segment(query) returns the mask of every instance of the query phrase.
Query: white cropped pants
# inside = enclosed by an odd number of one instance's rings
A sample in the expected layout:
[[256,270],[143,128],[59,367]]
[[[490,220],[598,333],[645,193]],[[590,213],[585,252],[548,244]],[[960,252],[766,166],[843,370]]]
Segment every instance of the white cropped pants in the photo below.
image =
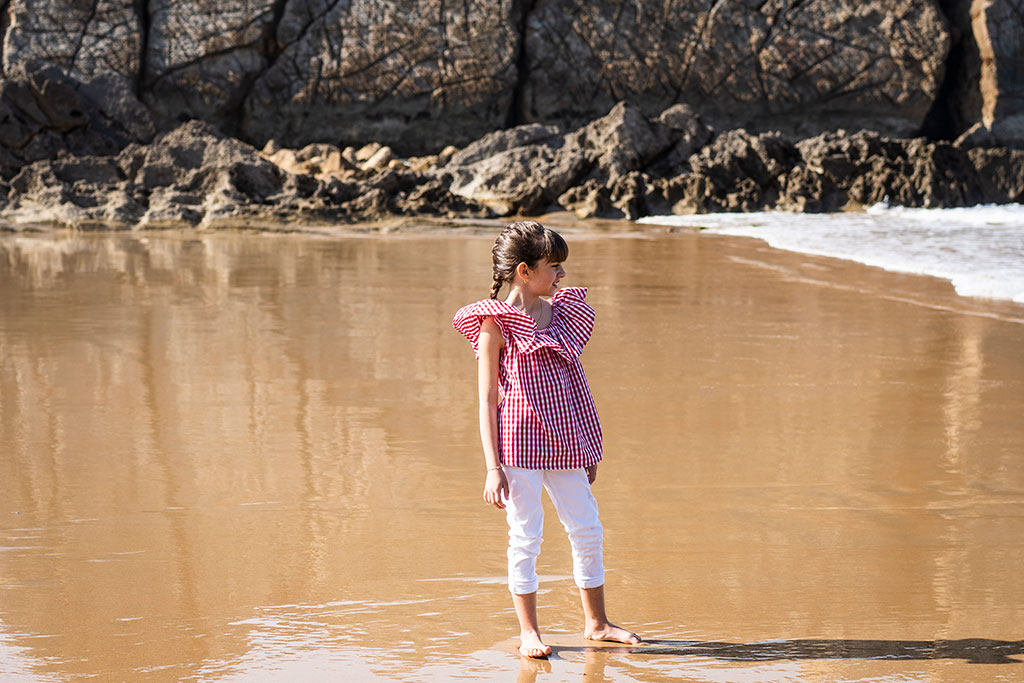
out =
[[604,585],[603,547],[603,529],[599,519],[597,503],[592,493],[585,469],[557,470],[534,470],[505,466],[504,470],[509,486],[509,495],[506,504],[506,515],[509,528],[508,567],[509,591],[515,594],[529,594],[538,590],[539,583],[536,571],[536,563],[541,547],[544,515],[541,490],[546,489],[554,505],[559,518],[568,535],[572,551],[574,581],[581,588],[593,588]]

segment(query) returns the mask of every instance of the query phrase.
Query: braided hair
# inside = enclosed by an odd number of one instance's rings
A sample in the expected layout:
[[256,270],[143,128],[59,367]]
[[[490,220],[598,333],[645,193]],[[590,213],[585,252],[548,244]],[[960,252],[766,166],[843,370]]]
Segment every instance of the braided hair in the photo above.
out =
[[512,279],[519,263],[525,263],[533,269],[542,259],[557,263],[565,261],[568,255],[568,246],[559,234],[535,221],[517,221],[506,226],[498,236],[492,249],[493,275],[490,298],[496,300],[501,287]]

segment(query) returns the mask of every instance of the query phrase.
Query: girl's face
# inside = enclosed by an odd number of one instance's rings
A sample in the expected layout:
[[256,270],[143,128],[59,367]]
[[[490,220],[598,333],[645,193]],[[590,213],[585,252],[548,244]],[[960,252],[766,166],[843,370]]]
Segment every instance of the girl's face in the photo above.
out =
[[567,274],[561,263],[544,260],[537,264],[535,268],[528,269],[528,279],[526,284],[533,293],[539,296],[552,296],[557,290],[559,281]]

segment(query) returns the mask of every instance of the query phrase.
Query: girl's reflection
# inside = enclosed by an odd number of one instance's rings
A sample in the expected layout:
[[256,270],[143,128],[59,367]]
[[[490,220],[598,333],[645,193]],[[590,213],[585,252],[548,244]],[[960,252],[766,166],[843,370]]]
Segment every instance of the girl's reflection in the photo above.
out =
[[[596,648],[581,648],[585,655],[584,668],[581,680],[585,683],[603,683],[609,680],[605,676],[605,666],[607,662],[607,655]],[[521,667],[515,683],[535,683],[539,673],[550,673],[552,669],[550,660],[520,657]],[[557,654],[553,652],[553,656],[557,658]]]

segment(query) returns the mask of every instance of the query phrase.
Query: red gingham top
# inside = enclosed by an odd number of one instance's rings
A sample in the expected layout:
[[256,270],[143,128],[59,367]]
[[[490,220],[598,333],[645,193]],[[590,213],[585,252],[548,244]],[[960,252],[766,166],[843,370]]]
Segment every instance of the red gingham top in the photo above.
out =
[[533,469],[570,469],[589,466],[602,460],[602,431],[596,409],[579,356],[593,330],[594,310],[585,302],[586,288],[568,287],[557,291],[551,300],[553,315],[549,326],[540,331],[527,313],[503,301],[485,299],[463,307],[454,316],[453,326],[470,341],[477,356],[479,331],[483,318],[493,316],[505,340],[499,363],[499,388],[502,400],[498,408],[499,456],[505,465]]

